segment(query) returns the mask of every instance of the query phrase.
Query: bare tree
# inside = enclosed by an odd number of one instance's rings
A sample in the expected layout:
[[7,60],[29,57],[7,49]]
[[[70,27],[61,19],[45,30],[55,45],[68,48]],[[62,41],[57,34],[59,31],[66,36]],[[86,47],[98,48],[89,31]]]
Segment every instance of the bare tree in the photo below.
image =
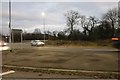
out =
[[81,27],[82,27],[84,31],[83,31],[85,35],[86,35],[88,31],[88,35],[91,36],[94,28],[97,23],[98,20],[93,16],[91,16],[88,18],[84,17],[86,16],[81,16],[80,23],[81,23]]
[[103,19],[109,22],[111,26],[113,31],[112,30],[112,35],[116,34],[115,33],[115,25],[117,24],[118,20],[118,12],[117,8],[112,8],[114,9],[109,9],[108,12],[103,15]]
[[50,31],[46,31],[46,34],[51,35],[52,33]]
[[80,21],[81,27],[83,28],[83,32],[85,36],[86,35],[86,31],[88,30],[85,29],[86,17],[87,16],[81,16]]
[[67,19],[67,25],[69,28],[67,29],[71,32],[69,33],[72,34],[75,26],[76,25],[79,23],[80,16],[78,12],[73,10],[69,10],[71,11],[68,11],[65,15]]
[[39,28],[36,28],[34,31],[35,34],[40,34],[41,32]]
[[58,31],[53,31],[53,33],[54,39],[57,35]]
[[49,31],[46,31],[46,34],[48,34],[48,40],[50,40],[50,36],[53,34]]

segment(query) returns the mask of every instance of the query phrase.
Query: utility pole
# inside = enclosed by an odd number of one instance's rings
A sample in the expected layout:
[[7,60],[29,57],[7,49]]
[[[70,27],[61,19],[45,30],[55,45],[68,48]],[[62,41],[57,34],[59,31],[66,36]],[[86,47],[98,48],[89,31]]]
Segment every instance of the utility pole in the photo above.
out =
[[45,28],[45,13],[43,11],[41,14],[43,19],[43,23],[44,29],[44,44],[45,42],[45,35],[46,37]]
[[45,16],[43,19],[44,31],[44,44],[45,42],[46,35],[45,28]]
[[11,38],[11,32],[12,34],[11,25],[11,0],[9,0],[9,35],[10,33],[9,40],[10,48],[10,52],[12,52],[12,44],[11,41],[12,43]]
[[23,38],[23,32],[21,30],[21,48],[22,50],[22,46]]

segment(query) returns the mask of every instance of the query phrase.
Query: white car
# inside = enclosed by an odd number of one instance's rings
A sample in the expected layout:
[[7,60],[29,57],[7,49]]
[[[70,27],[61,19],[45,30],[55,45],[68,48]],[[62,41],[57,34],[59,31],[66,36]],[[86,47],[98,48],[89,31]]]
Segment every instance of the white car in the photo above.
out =
[[9,48],[6,42],[2,41],[0,41],[0,51],[6,50],[10,49]]
[[31,42],[31,46],[44,46],[45,44],[46,43],[39,41],[41,40],[32,40]]

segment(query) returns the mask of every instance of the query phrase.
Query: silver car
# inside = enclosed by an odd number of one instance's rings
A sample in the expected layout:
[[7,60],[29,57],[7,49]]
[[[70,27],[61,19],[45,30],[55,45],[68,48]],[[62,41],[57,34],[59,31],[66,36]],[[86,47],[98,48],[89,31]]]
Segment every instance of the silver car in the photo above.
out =
[[31,42],[31,46],[44,46],[45,44],[46,43],[39,41],[41,40],[32,40]]

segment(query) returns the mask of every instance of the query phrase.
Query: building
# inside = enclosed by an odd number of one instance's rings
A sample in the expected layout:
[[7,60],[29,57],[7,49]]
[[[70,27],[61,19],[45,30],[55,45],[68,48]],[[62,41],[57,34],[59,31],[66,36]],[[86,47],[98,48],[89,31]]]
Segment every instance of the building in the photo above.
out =
[[11,32],[12,36],[12,42],[21,42],[22,38],[22,31],[23,33],[22,29],[12,29],[12,34]]

